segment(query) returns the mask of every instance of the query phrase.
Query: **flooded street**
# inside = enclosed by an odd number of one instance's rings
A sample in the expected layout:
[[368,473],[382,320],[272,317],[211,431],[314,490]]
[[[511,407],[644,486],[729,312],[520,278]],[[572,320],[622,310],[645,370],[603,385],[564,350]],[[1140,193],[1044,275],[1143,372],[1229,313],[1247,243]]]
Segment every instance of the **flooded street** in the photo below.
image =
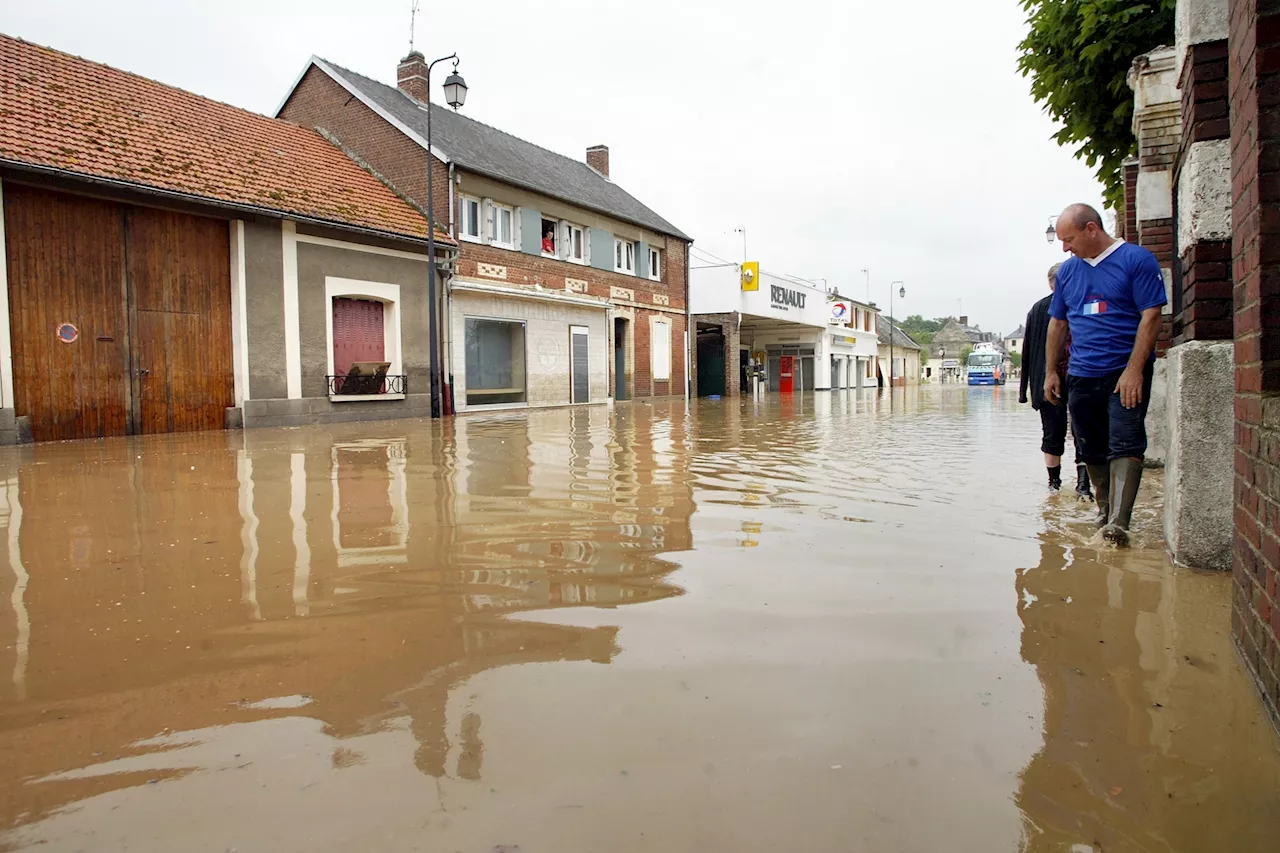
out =
[[887,399],[841,392],[785,400],[669,402],[292,429],[169,436],[0,448],[0,849],[55,851],[490,851],[507,844],[525,853],[580,851],[1275,851],[1280,837],[1280,745],[1228,642],[1230,577],[1172,569],[1160,544],[1159,471],[1145,481],[1131,552],[1094,545],[1089,506],[1045,492],[1037,416],[1008,388],[947,386]]

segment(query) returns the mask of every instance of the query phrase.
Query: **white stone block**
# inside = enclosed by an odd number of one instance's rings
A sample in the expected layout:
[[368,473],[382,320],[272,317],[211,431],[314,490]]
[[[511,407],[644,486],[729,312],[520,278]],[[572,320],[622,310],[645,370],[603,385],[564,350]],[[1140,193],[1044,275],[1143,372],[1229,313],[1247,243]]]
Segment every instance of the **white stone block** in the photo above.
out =
[[1187,51],[1190,46],[1207,42],[1227,39],[1229,30],[1228,4],[1226,0],[1178,0],[1175,15],[1175,32],[1176,72],[1180,80]]
[[1178,195],[1178,246],[1181,251],[1201,240],[1228,240],[1232,233],[1231,208],[1230,139],[1221,139],[1194,143],[1190,147],[1186,161],[1179,176]]
[[1146,170],[1139,172],[1137,179],[1137,192],[1136,205],[1137,219],[1141,221],[1157,219],[1172,219],[1172,189],[1170,170]]
[[1232,562],[1234,416],[1233,341],[1193,341],[1170,348],[1164,359],[1168,364],[1168,449],[1165,472],[1164,507],[1164,526],[1166,542],[1175,562],[1195,568],[1229,570]]

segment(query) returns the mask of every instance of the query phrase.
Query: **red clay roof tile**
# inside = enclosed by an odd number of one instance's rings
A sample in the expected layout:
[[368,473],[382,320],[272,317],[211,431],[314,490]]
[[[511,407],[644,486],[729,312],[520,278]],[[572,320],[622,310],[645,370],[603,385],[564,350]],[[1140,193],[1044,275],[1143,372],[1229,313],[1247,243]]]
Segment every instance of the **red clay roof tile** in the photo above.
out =
[[[0,160],[56,169],[341,224],[420,238],[427,236],[425,217],[316,131],[224,104],[104,65],[0,34]],[[437,230],[438,239],[453,242]]]

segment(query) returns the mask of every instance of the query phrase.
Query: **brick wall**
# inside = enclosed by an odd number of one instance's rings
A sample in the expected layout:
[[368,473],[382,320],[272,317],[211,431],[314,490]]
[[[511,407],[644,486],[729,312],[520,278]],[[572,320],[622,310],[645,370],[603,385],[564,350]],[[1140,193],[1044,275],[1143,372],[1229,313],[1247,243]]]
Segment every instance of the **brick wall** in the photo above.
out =
[[1119,236],[1128,241],[1136,242],[1138,237],[1137,214],[1137,182],[1139,167],[1135,157],[1125,162],[1123,169],[1124,191],[1123,214],[1123,222]]
[[[687,303],[687,244],[668,237],[668,248],[662,252],[661,282],[475,243],[460,242],[457,275],[507,285],[538,285],[548,289],[590,294],[637,312],[633,330],[635,375],[629,381],[632,396],[684,395],[683,312]],[[324,128],[404,193],[425,209],[427,200],[427,153],[316,67],[307,72],[281,112],[281,117],[303,125]],[[649,322],[640,318],[640,311],[648,315],[665,310],[672,321],[673,381],[652,385],[649,370]],[[436,222],[445,229],[450,221],[449,178],[447,165],[431,159]],[[614,287],[631,292],[629,297],[616,297]],[[502,267],[502,275],[493,274],[493,267]]]
[[1233,574],[1235,582],[1232,615],[1233,637],[1272,717],[1280,722],[1280,564],[1280,125],[1277,121],[1280,87],[1280,5],[1272,0],[1229,0],[1229,71],[1232,208],[1233,297],[1235,332],[1235,457]]
[[[1224,340],[1233,337],[1233,313],[1231,275],[1231,246],[1229,240],[1199,240],[1179,247],[1179,275],[1175,279],[1175,287],[1181,289],[1175,302],[1174,338],[1177,343],[1194,340]],[[1182,144],[1178,159],[1178,176],[1188,167],[1194,145],[1229,137],[1228,45],[1225,39],[1188,45],[1179,86],[1182,96]],[[1212,203],[1211,199],[1191,196],[1192,203],[1201,206]],[[1183,209],[1178,215],[1184,220],[1197,212]]]

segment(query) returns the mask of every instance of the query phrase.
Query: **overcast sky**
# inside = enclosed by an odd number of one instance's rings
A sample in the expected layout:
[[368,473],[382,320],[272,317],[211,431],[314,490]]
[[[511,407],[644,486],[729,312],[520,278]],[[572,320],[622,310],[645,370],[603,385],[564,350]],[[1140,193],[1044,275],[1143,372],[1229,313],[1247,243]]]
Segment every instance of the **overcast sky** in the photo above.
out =
[[[576,159],[593,143],[610,146],[612,178],[695,239],[695,249],[740,262],[743,238],[733,230],[745,225],[748,255],[770,272],[825,279],[857,298],[867,298],[862,268],[871,272],[871,298],[885,308],[890,281],[904,280],[908,293],[894,314],[965,315],[988,331],[1010,332],[1044,291],[1045,270],[1064,256],[1043,237],[1049,217],[1074,200],[1100,204],[1100,190],[1086,166],[1050,140],[1055,128],[1031,99],[1015,64],[1024,15],[1013,0],[920,0],[912,3],[725,0],[580,0],[453,2],[421,0],[416,43],[429,59],[457,51],[470,90],[464,112],[480,120]],[[0,0],[0,30],[259,112],[272,114],[312,53],[394,85],[396,63],[408,50],[410,0],[221,0],[215,3],[166,0],[46,0],[40,4]]]

